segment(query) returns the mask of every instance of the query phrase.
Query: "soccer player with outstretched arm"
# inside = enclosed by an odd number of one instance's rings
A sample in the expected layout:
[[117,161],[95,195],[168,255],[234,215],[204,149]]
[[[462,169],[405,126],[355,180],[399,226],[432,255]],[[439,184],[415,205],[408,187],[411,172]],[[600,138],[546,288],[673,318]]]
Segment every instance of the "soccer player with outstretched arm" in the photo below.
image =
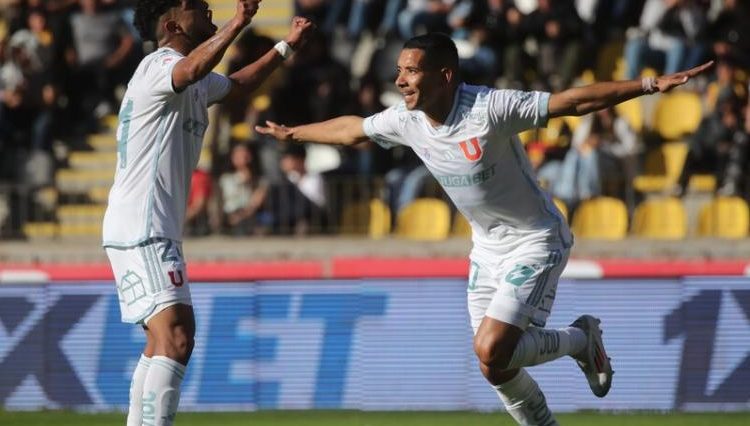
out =
[[123,322],[142,324],[147,342],[132,378],[127,426],[172,425],[178,406],[181,384],[194,343],[195,323],[181,243],[186,206],[192,172],[197,164],[208,119],[207,107],[239,93],[254,90],[287,57],[304,42],[313,26],[306,18],[294,17],[288,36],[256,61],[228,76],[211,72],[232,42],[249,23],[258,10],[260,0],[238,0],[234,17],[220,30],[212,23],[212,13],[204,0],[138,0],[135,11],[135,24],[144,40],[156,41],[158,49],[143,59],[129,82],[119,113],[117,166],[103,225],[103,243],[114,274]]
[[468,282],[468,307],[474,332],[474,347],[482,373],[492,385],[512,417],[521,425],[557,425],[542,392],[523,367],[541,364],[568,355],[576,360],[595,395],[603,398],[610,389],[613,371],[603,344],[598,318],[582,315],[568,327],[560,329],[544,328],[554,300],[558,280],[567,262],[573,239],[566,222],[548,195],[541,190],[516,134],[530,128],[545,126],[549,118],[567,115],[583,115],[646,94],[667,91],[686,82],[709,67],[710,63],[681,73],[640,80],[600,83],[555,93],[502,90],[464,84],[459,81],[457,50],[451,39],[443,34],[428,34],[413,38],[405,43],[398,59],[396,84],[404,99],[400,103],[370,117],[345,116],[318,123],[289,127],[270,122],[255,129],[283,141],[352,145],[369,139],[386,148],[406,144],[419,156],[471,225],[473,244]]

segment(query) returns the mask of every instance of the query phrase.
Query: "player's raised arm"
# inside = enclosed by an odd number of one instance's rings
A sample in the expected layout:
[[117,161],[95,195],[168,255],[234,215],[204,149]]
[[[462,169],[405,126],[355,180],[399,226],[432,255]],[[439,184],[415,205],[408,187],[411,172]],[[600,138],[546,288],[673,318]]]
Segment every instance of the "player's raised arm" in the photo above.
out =
[[[258,11],[260,0],[238,0],[235,16],[217,32],[207,40],[200,44],[174,66],[172,73],[172,82],[174,89],[178,92],[203,78],[215,68],[221,60],[226,50],[241,31],[251,22],[252,18]],[[181,24],[175,21],[167,21],[164,25],[174,27],[166,29],[173,32],[183,32],[185,37],[189,38],[190,34],[186,30],[179,27]],[[201,1],[195,12],[210,13],[206,1]]]
[[255,130],[259,133],[272,136],[281,141],[304,142],[313,142],[325,144],[344,145],[352,145],[369,140],[363,129],[363,118],[358,116],[342,116],[326,121],[292,127],[287,127],[270,121],[266,121],[266,126],[255,126]]
[[549,118],[554,117],[572,115],[580,116],[621,103],[630,99],[644,95],[659,92],[667,92],[675,87],[679,86],[705,71],[713,65],[712,61],[689,70],[654,78],[645,78],[641,80],[635,80],[597,83],[588,86],[573,88],[551,95],[549,102]]
[[277,66],[305,43],[308,37],[315,27],[309,19],[301,17],[293,17],[290,32],[284,40],[278,43],[264,55],[254,62],[227,76],[234,83],[228,97],[234,96],[240,93],[244,93],[251,92],[258,88]]

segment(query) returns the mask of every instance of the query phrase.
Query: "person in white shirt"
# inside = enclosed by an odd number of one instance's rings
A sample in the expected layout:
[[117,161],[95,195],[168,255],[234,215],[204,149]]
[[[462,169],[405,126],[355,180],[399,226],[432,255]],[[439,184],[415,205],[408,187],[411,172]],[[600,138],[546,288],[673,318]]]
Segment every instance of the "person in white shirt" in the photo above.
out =
[[195,325],[181,243],[192,170],[196,167],[208,121],[207,107],[239,93],[254,90],[287,57],[304,42],[314,25],[308,19],[293,17],[289,36],[256,61],[226,77],[212,72],[232,42],[249,23],[259,8],[260,0],[238,0],[234,17],[220,30],[211,22],[212,12],[204,0],[138,0],[135,11],[134,22],[143,39],[157,42],[158,49],[143,59],[128,84],[119,113],[116,173],[103,223],[103,244],[111,264],[116,283],[123,321],[141,324],[145,330],[147,342],[131,383],[128,425],[173,425],[179,399],[180,386],[194,343]]
[[[313,232],[321,232],[327,229],[328,222],[326,205],[327,201],[324,177],[319,173],[307,171],[306,162],[307,151],[303,145],[291,144],[283,150],[280,162],[280,168],[285,178],[274,186],[274,210],[277,232],[285,233],[290,232],[296,235],[303,235]],[[286,203],[287,208],[283,208]]]
[[644,94],[667,91],[705,70],[710,63],[685,72],[650,79],[601,83],[566,90],[556,94],[494,89],[463,84],[459,81],[458,57],[455,45],[447,35],[431,33],[413,38],[405,43],[398,59],[396,85],[404,98],[401,103],[369,117],[345,116],[318,123],[288,127],[269,121],[255,130],[284,141],[353,145],[370,139],[385,147],[401,144],[411,147],[430,170],[472,227],[473,243],[468,283],[468,304],[474,335],[474,348],[483,374],[496,390],[507,410],[520,425],[557,425],[538,384],[522,368],[547,362],[568,355],[575,359],[583,371],[594,394],[603,398],[611,387],[612,368],[603,346],[598,319],[584,314],[565,329],[543,329],[552,306],[558,279],[566,263],[573,239],[567,225],[549,197],[539,187],[516,134],[528,128],[544,126],[549,118],[567,115],[583,115]]

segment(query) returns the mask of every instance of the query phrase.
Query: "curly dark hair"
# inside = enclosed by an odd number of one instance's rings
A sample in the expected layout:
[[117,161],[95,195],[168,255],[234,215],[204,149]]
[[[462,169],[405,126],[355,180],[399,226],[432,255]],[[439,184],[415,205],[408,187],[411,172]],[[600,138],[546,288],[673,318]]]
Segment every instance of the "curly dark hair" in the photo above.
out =
[[138,30],[143,40],[150,41],[157,41],[157,25],[161,16],[171,8],[181,6],[181,0],[138,0],[135,10],[134,19],[134,25]]

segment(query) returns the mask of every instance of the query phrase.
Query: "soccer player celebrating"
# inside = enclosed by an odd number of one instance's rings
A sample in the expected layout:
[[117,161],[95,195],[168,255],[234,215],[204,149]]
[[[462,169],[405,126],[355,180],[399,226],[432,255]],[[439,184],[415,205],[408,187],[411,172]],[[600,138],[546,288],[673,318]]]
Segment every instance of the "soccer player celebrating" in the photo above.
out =
[[474,332],[474,347],[482,373],[493,386],[510,414],[521,425],[553,425],[557,424],[538,385],[523,368],[547,362],[568,355],[573,357],[583,371],[594,394],[603,398],[610,389],[613,372],[604,348],[598,319],[584,314],[565,329],[544,329],[555,297],[557,282],[567,262],[573,239],[566,222],[549,197],[539,187],[516,134],[529,128],[545,126],[549,118],[567,115],[583,115],[646,94],[668,91],[708,68],[710,63],[681,73],[636,81],[605,82],[567,90],[556,94],[493,89],[459,82],[457,49],[451,39],[443,34],[428,34],[410,39],[405,43],[398,59],[396,84],[404,99],[400,103],[370,117],[344,116],[318,123],[289,127],[270,122],[255,128],[259,132],[286,141],[351,145],[370,139],[387,148],[400,144],[410,146],[426,165],[471,225],[473,243],[468,284],[468,307]]
[[234,17],[220,30],[211,22],[212,12],[204,0],[139,0],[136,6],[134,22],[144,40],[157,41],[158,49],[142,60],[129,83],[119,114],[117,167],[103,226],[103,243],[115,277],[123,322],[142,324],[148,342],[133,374],[127,426],[172,425],[178,405],[181,383],[194,343],[195,324],[181,244],[183,226],[192,170],[197,164],[208,119],[207,107],[239,93],[255,90],[277,66],[305,41],[314,26],[306,18],[293,18],[288,36],[255,62],[226,77],[212,72],[231,43],[250,22],[257,11],[261,0],[238,0]]

